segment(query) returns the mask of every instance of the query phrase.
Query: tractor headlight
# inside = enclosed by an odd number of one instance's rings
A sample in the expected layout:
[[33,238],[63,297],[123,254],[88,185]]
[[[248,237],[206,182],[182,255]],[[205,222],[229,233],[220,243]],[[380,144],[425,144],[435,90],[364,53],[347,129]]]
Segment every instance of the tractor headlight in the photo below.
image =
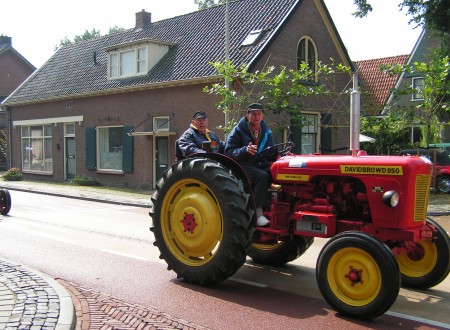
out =
[[392,191],[388,191],[383,194],[383,201],[387,206],[392,207],[396,207],[399,203],[399,195],[396,191],[390,190]]

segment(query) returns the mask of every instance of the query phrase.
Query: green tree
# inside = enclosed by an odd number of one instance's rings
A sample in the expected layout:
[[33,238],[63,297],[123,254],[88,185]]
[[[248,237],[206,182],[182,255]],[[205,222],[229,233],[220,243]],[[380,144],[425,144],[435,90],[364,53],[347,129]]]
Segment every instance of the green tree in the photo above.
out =
[[[246,64],[236,68],[230,61],[212,63],[216,73],[222,77],[221,81],[210,86],[205,87],[204,92],[219,96],[219,101],[215,104],[219,110],[230,113],[230,121],[221,127],[225,132],[229,132],[236,123],[242,111],[248,104],[256,101],[264,103],[266,109],[276,114],[277,121],[275,129],[280,129],[291,125],[302,126],[304,118],[300,113],[307,108],[305,98],[311,96],[326,95],[332,97],[336,94],[331,82],[337,73],[348,73],[350,69],[340,64],[333,64],[327,65],[320,62],[316,64],[316,75],[321,83],[311,83],[311,78],[314,74],[306,63],[302,63],[298,70],[288,69],[284,66],[277,68],[272,66],[255,72],[248,72]],[[230,87],[229,89],[224,81],[228,81]]]
[[[79,42],[88,40],[96,37],[100,37],[101,35],[100,31],[94,28],[90,31],[86,29],[84,33],[81,35],[76,35],[73,40],[73,41],[67,38],[67,36],[66,36],[62,39],[61,40],[59,45],[55,46],[55,50],[62,46],[68,45]],[[116,26],[114,26],[109,28],[109,30],[107,34],[111,34],[121,32],[125,30],[126,29]]]
[[213,6],[218,5],[225,4],[226,2],[226,0],[194,0],[194,4],[198,5],[198,9],[201,10],[206,9]]

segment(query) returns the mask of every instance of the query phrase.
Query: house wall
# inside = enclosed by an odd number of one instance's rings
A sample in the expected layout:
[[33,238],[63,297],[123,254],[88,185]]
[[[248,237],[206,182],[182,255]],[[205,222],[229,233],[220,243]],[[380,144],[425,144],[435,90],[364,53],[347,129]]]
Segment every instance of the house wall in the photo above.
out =
[[[169,137],[169,147],[170,163],[175,162],[175,152],[174,148],[175,141],[190,125],[193,114],[197,111],[204,111],[208,114],[211,130],[215,131],[220,138],[224,138],[223,134],[215,128],[219,125],[223,125],[224,115],[213,107],[216,98],[203,92],[204,85],[185,86],[108,95],[70,100],[72,108],[66,109],[66,101],[61,101],[13,108],[11,112],[11,121],[72,116],[83,116],[83,122],[75,123],[76,155],[76,174],[80,176],[87,176],[95,179],[103,185],[112,186],[123,186],[149,188],[154,187],[153,178],[153,136],[133,136],[133,173],[114,174],[97,171],[90,171],[86,169],[86,128],[99,126],[130,125],[135,127],[148,118],[150,119],[137,128],[135,132],[152,132],[153,117],[176,115],[169,121],[169,130],[177,134]],[[53,160],[53,175],[48,175],[24,173],[28,179],[55,181],[64,181],[64,124],[59,123],[53,126],[53,146],[52,150]],[[12,158],[13,166],[21,168],[20,126],[11,130],[12,142]]]
[[34,69],[32,68],[21,59],[11,50],[8,50],[0,54],[0,102],[4,96],[5,97],[12,93],[25,79],[33,73]]
[[[309,37],[314,41],[317,48],[318,60],[325,64],[330,64],[330,58],[335,59],[336,64],[345,61],[341,57],[336,45],[319,12],[315,0],[304,0],[287,24],[283,27],[282,31],[262,57],[256,66],[255,70],[260,70],[265,67],[274,65],[276,67],[285,66],[289,69],[296,69],[297,61],[297,49],[299,41],[304,37]],[[348,95],[336,102],[331,97],[310,97],[306,100],[296,100],[304,106],[304,111],[310,111],[319,112],[323,114],[331,114],[335,119],[334,128],[331,128],[332,143],[331,148],[336,149],[345,147],[349,147],[349,117],[348,110],[350,107],[350,101]],[[334,86],[329,86],[331,90],[341,91],[345,90],[346,86],[352,86],[351,77],[348,73],[337,73],[333,81]],[[343,119],[335,114],[343,111],[347,113]],[[331,105],[336,106],[337,104],[341,108],[331,108]]]

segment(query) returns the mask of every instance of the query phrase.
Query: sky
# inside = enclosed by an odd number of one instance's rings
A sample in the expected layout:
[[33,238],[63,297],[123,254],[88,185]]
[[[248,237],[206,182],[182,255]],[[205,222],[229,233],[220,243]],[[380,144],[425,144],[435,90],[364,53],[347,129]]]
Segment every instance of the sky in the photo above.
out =
[[[73,40],[76,35],[81,35],[87,30],[99,30],[102,35],[106,34],[110,27],[118,26],[127,29],[134,27],[135,23],[135,14],[143,9],[152,14],[152,22],[192,12],[197,9],[192,0],[133,0],[118,2],[99,0],[79,0],[75,1],[59,0],[9,0],[2,2],[0,14],[0,35],[12,37],[12,47],[37,68],[43,65],[54,53],[56,48],[64,38]],[[410,19],[406,14],[405,10],[400,13],[398,5],[401,0],[369,0],[374,10],[364,19],[355,18],[350,14],[356,10],[352,0],[324,0],[327,6],[341,38],[352,60],[354,61],[409,54],[412,50],[420,34],[422,28],[407,24]]]

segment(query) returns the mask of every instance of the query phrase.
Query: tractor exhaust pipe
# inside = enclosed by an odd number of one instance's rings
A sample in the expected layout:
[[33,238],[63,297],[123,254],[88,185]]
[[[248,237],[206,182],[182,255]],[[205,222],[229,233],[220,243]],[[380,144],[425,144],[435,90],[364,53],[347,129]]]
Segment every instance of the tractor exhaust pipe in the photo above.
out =
[[350,148],[352,156],[356,156],[360,148],[359,138],[360,132],[360,93],[358,89],[358,74],[356,71],[353,76],[353,89],[351,93],[350,110]]

